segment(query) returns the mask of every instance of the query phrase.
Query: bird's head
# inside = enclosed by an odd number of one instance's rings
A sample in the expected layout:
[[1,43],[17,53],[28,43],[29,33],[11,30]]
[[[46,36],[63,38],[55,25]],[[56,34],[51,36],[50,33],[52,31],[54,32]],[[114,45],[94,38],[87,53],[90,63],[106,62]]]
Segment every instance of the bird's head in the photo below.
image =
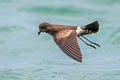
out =
[[46,22],[44,22],[39,25],[39,30],[38,34],[39,36],[41,32],[49,32],[47,31],[51,30],[51,24]]

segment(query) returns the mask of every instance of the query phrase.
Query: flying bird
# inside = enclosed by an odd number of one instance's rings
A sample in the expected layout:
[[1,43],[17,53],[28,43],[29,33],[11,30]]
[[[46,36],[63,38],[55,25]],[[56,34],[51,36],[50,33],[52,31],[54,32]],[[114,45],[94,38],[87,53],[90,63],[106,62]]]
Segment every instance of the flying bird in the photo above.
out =
[[[85,35],[91,34],[93,33],[97,33],[99,29],[99,25],[98,21],[94,21],[96,22],[93,22],[87,25],[83,26],[78,26],[62,25],[52,24],[45,22],[41,23],[39,26],[39,30],[38,34],[39,36],[41,32],[45,32],[51,35],[52,36],[53,36],[55,42],[62,51],[67,55],[73,59],[79,62],[82,62],[82,55],[80,49],[80,48],[77,41],[77,37],[81,40],[87,45],[93,47],[95,50],[96,48],[96,47],[92,45],[90,45],[93,44],[99,47],[100,47],[100,45],[91,41],[84,36]],[[83,40],[84,39],[91,43],[91,44],[90,44],[89,44]]]

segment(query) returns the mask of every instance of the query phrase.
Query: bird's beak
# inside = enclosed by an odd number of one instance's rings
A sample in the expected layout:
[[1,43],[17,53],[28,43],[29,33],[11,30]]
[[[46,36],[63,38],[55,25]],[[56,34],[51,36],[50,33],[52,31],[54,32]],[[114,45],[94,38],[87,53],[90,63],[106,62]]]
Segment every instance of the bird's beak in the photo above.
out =
[[38,35],[39,36],[41,32],[39,30]]

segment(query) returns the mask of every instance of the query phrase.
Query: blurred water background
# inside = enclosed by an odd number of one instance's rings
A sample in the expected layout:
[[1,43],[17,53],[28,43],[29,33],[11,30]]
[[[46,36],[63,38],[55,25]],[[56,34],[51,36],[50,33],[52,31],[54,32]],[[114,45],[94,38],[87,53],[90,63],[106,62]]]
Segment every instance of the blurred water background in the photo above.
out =
[[[0,0],[0,80],[120,80],[120,8],[120,0]],[[52,37],[50,35],[43,33],[38,37],[37,33],[38,31],[38,25],[43,22],[47,22],[56,24],[77,25],[85,25],[92,22],[98,20],[100,24],[100,29],[98,33],[96,34],[91,35],[87,36],[90,40],[94,41],[100,44],[102,47],[95,50],[93,48],[86,46],[82,41],[78,40],[83,56],[83,62],[82,64],[73,60],[65,55],[57,46],[54,42]]]

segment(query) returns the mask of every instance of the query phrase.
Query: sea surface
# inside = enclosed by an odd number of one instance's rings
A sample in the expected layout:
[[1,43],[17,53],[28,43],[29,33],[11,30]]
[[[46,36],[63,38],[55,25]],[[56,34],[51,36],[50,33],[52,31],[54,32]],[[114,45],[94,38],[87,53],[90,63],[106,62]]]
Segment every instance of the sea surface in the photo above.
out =
[[[120,0],[0,0],[0,80],[120,80]],[[81,25],[85,25],[90,23],[94,21],[98,21],[100,25],[99,33],[86,36],[86,37],[95,42],[96,42],[101,45],[101,48],[97,48],[96,50],[90,47],[85,45],[83,42],[78,39],[78,41],[81,51],[83,55],[83,61],[84,62],[80,63],[70,58],[63,53],[57,46],[53,41],[53,37],[45,33],[43,33],[39,36],[37,35],[38,31],[38,27],[40,23],[45,22],[53,23],[55,24],[76,25],[80,26]]]

